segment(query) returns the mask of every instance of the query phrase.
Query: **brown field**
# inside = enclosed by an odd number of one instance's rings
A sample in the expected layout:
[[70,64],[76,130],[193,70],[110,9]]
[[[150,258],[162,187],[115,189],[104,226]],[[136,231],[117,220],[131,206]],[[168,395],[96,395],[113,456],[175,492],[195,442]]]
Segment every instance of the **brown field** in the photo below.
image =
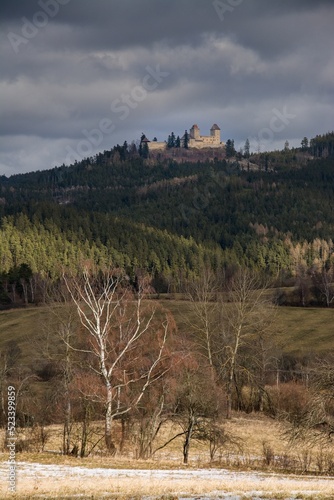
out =
[[[193,441],[190,453],[190,462],[188,466],[182,465],[182,442],[178,439],[156,453],[151,460],[136,460],[133,456],[133,443],[129,442],[123,454],[112,458],[105,456],[102,449],[94,455],[83,459],[61,456],[59,452],[61,431],[59,427],[53,426],[49,429],[50,435],[43,452],[36,452],[17,453],[17,490],[16,494],[6,492],[6,452],[1,454],[1,498],[79,498],[92,499],[105,498],[137,498],[148,496],[171,498],[208,495],[216,498],[225,494],[233,494],[236,498],[314,498],[325,499],[334,498],[334,479],[318,475],[320,471],[319,466],[321,455],[324,467],[333,454],[331,449],[292,446],[282,437],[281,430],[275,421],[261,415],[236,415],[224,427],[240,440],[240,447],[225,447],[217,456],[214,462],[210,464],[208,446]],[[160,437],[160,444],[176,431],[168,424]],[[46,467],[52,465],[53,475],[42,469],[38,468],[33,464],[40,464]],[[86,473],[92,468],[103,475],[96,478]],[[186,474],[180,477],[172,477],[172,471]],[[306,467],[309,471],[313,471],[313,475],[301,474]],[[295,474],[285,475],[285,469],[295,470]],[[193,471],[197,473],[196,479],[186,476]],[[144,470],[151,471],[148,477],[143,476]],[[75,468],[70,470],[61,468],[65,465]],[[202,478],[199,469],[203,470],[206,475]],[[170,471],[162,476],[160,471]],[[221,477],[217,478],[217,472],[221,471]],[[249,492],[253,492],[253,496],[249,496]],[[31,431],[27,431],[26,438]]]

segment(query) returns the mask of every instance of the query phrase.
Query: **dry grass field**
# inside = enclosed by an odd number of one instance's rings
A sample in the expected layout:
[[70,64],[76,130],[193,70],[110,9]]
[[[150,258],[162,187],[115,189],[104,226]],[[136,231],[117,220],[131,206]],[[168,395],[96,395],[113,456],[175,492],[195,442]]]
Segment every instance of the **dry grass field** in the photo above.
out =
[[[86,458],[66,457],[60,455],[60,427],[52,426],[49,430],[49,437],[44,452],[29,452],[17,453],[17,489],[15,494],[7,492],[7,457],[6,452],[2,453],[0,466],[1,476],[0,484],[1,498],[56,498],[79,499],[162,497],[166,499],[194,496],[198,498],[208,497],[242,499],[247,498],[276,499],[307,498],[330,499],[334,498],[334,480],[329,476],[325,477],[320,467],[320,456],[324,464],[332,455],[332,449],[326,449],[292,446],[282,437],[280,429],[275,421],[260,415],[236,415],[225,425],[226,429],[238,438],[240,447],[227,447],[221,450],[214,462],[210,462],[208,446],[194,441],[190,453],[190,462],[188,466],[182,465],[182,441],[176,440],[158,452],[149,460],[136,460],[133,456],[133,443],[129,442],[123,454],[115,457],[106,457],[102,450]],[[167,425],[160,438],[160,443],[169,438],[176,430]],[[302,474],[306,467],[314,474]],[[285,473],[285,468],[290,470],[289,474]],[[294,467],[296,473],[291,473]]]
[[[234,414],[233,418],[224,424],[225,430],[235,438],[236,443],[228,445],[217,451],[214,460],[210,461],[208,444],[192,441],[188,467],[182,465],[182,441],[180,437],[156,452],[150,460],[136,460],[135,455],[136,442],[128,440],[123,453],[111,458],[106,455],[102,444],[94,448],[94,453],[86,458],[66,457],[61,455],[61,429],[57,425],[46,429],[47,437],[43,450],[38,435],[39,429],[22,431],[18,429],[18,439],[36,440],[28,451],[17,453],[17,486],[15,494],[8,492],[8,451],[1,445],[0,464],[0,498],[26,499],[31,498],[72,499],[76,498],[96,500],[102,498],[145,498],[162,497],[166,500],[182,497],[203,498],[207,496],[214,498],[245,499],[334,499],[334,453],[331,447],[312,447],[305,445],[291,445],[282,436],[281,430],[274,420],[259,414]],[[277,315],[277,326],[284,352],[302,356],[312,352],[320,355],[334,349],[334,336],[332,327],[334,316],[334,309],[290,308],[281,307]],[[21,348],[20,366],[30,366],[38,360],[36,346],[39,337],[43,335],[42,325],[47,323],[48,308],[39,307],[16,310],[2,311],[0,315],[0,349],[13,339]],[[163,303],[174,315],[180,330],[186,327],[183,319],[190,314],[189,304],[181,300],[167,300]],[[180,429],[173,429],[168,423],[159,437],[157,447],[172,437]],[[94,423],[95,432],[92,436],[92,441],[102,434],[102,423]],[[0,437],[0,444],[4,443],[4,433]]]
[[86,500],[109,499],[120,499],[159,498],[164,500],[182,498],[223,498],[231,500],[252,499],[260,500],[269,499],[313,499],[326,500],[333,499],[334,491],[333,482],[324,479],[296,477],[290,478],[274,475],[269,476],[263,475],[222,474],[220,479],[197,475],[191,477],[175,479],[170,473],[161,478],[159,471],[153,471],[149,477],[141,477],[140,473],[120,477],[113,475],[104,478],[98,477],[69,475],[63,476],[61,471],[56,479],[39,475],[18,482],[17,494],[2,494],[1,498],[28,499],[38,498],[61,499],[74,499],[78,498]]

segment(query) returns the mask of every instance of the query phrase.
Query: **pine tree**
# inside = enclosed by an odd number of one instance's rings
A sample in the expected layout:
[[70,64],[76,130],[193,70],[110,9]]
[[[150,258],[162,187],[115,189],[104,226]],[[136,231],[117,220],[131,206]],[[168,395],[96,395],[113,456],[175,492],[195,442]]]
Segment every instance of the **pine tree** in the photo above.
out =
[[146,141],[146,137],[144,133],[143,133],[141,137],[141,140],[139,148],[139,155],[143,158],[148,158],[149,154],[149,151],[148,144]]
[[175,146],[176,141],[174,132],[172,132],[171,135],[168,136],[167,147],[170,148],[174,148]]
[[308,149],[308,138],[306,137],[305,136],[301,142],[302,151],[307,151]]
[[247,138],[245,142],[244,149],[244,156],[245,158],[249,158],[250,156],[250,142],[248,138]]
[[190,148],[189,147],[189,135],[186,129],[185,132],[183,139],[183,147],[186,149]]
[[149,155],[149,152],[148,143],[146,142],[143,143],[142,152],[142,157],[146,159]]
[[234,140],[228,139],[226,142],[225,148],[226,150],[226,157],[229,158],[234,156],[236,152],[235,149],[234,144]]

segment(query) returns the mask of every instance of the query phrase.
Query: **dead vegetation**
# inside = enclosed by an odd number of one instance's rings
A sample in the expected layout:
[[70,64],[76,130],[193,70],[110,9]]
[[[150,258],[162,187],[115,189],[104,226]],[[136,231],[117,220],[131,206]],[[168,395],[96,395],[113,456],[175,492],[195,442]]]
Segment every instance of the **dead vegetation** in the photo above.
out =
[[[201,435],[194,437],[190,445],[188,467],[213,468],[226,468],[236,470],[252,470],[291,473],[325,474],[332,475],[334,471],[334,460],[332,456],[332,446],[328,443],[301,443],[297,446],[284,436],[284,427],[272,419],[261,414],[243,415],[235,413],[230,420],[225,422],[216,441],[204,440]],[[87,445],[92,449],[87,457],[81,458],[74,450],[71,456],[62,455],[62,436],[63,430],[60,425],[53,425],[43,428],[39,426],[17,430],[16,452],[18,461],[36,461],[47,464],[53,463],[69,465],[82,465],[92,467],[134,468],[181,468],[183,461],[183,449],[184,439],[180,432],[182,427],[175,423],[165,422],[158,437],[152,454],[149,459],[138,458],[138,448],[141,443],[137,440],[140,427],[139,422],[130,422],[122,450],[113,457],[108,454],[103,438],[104,426],[103,421],[92,423]],[[121,422],[117,422],[115,435],[117,444],[124,438]],[[2,454],[1,461],[6,460],[5,436],[1,429]],[[78,423],[73,433],[80,439],[81,427]],[[216,429],[208,428],[206,432],[213,431]],[[215,453],[211,452],[215,445]]]
[[[11,498],[73,498],[80,493],[86,495],[79,498],[137,498],[147,495],[161,497],[178,498],[181,491],[190,495],[216,494],[220,492],[238,494],[241,499],[250,492],[261,492],[263,498],[287,498],[293,492],[305,495],[297,498],[314,498],[325,499],[334,497],[334,483],[329,477],[326,481],[323,476],[333,474],[332,450],[329,446],[299,447],[291,446],[287,440],[282,438],[281,429],[275,421],[260,414],[245,415],[233,414],[232,418],[224,424],[224,431],[235,438],[235,442],[229,441],[225,442],[217,449],[213,460],[210,459],[210,443],[193,439],[190,450],[188,466],[182,465],[183,453],[183,437],[175,439],[152,455],[149,460],[137,459],[136,423],[133,423],[123,447],[123,451],[114,457],[107,455],[103,438],[88,457],[84,458],[62,455],[62,427],[54,425],[44,429],[33,428],[18,431],[18,443],[27,443],[22,452],[17,453],[17,495],[11,494]],[[100,477],[94,482],[90,476],[71,476],[67,473],[58,477],[49,477],[44,473],[25,474],[20,477],[20,463],[37,463],[45,465],[64,466],[105,469],[129,469],[128,477],[118,476]],[[195,471],[202,468],[207,477],[192,479],[187,476],[170,476],[156,477],[157,470],[167,470],[174,471]],[[157,446],[162,445],[179,431],[178,425],[166,423],[163,427],[157,442]],[[94,422],[94,433],[90,439],[97,439],[99,432],[103,435],[103,422]],[[117,441],[122,439],[122,423],[117,422]],[[5,498],[6,484],[2,476],[1,489],[1,498]],[[7,459],[6,450],[3,449],[0,466],[4,467]],[[141,477],[143,469],[153,473],[148,477]],[[131,472],[138,469],[138,476],[133,477]],[[221,478],[216,479],[222,468]],[[4,433],[0,438],[4,444]],[[224,476],[230,471],[231,477]],[[304,474],[304,478],[296,475]],[[290,476],[284,476],[288,471]]]

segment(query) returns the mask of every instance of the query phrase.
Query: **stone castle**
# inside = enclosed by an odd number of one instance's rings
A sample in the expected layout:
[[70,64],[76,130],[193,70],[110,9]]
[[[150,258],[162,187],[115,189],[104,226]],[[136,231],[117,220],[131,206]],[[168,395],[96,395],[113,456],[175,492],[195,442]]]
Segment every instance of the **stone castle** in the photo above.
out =
[[[220,133],[220,129],[216,123],[211,127],[209,136],[203,136],[200,134],[200,130],[197,124],[194,124],[191,128],[188,137],[188,148],[202,149],[207,148],[220,148],[224,147],[224,143],[221,140]],[[149,141],[146,137],[143,141],[147,143],[150,151],[167,149],[167,142]],[[181,145],[184,145],[185,133],[181,139]]]

